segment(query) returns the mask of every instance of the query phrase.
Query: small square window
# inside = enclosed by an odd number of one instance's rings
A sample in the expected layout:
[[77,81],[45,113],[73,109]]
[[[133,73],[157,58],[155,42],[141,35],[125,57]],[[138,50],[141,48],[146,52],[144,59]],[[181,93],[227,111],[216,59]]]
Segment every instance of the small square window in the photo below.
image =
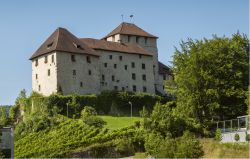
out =
[[124,65],[125,70],[127,70],[127,65]]
[[122,61],[122,56],[119,56],[119,60]]
[[117,68],[117,64],[114,64],[114,68]]
[[115,81],[115,77],[116,76],[112,75],[112,81]]
[[38,59],[36,59],[35,64],[35,66],[38,66]]
[[141,37],[136,37],[136,43],[139,43],[139,38]]
[[105,75],[102,75],[102,79],[104,82],[105,78]]
[[90,56],[88,56],[86,57],[87,63],[91,63],[91,59]]
[[141,53],[139,56],[140,60],[142,57]]
[[54,55],[52,55],[52,59],[51,60],[53,64],[54,62]]
[[136,80],[136,74],[134,73],[132,73],[132,79],[135,80]]
[[41,91],[41,85],[39,85],[38,88],[39,91]]
[[36,74],[36,79],[38,79],[38,74]]
[[145,69],[145,65],[146,64],[142,63],[142,69]]
[[80,87],[83,87],[83,82],[80,82]]
[[76,75],[76,70],[73,70],[73,75]]
[[75,56],[76,55],[71,55],[71,61],[74,62],[76,61]]
[[109,55],[109,59],[112,59],[112,55]]
[[144,85],[143,88],[143,92],[147,92],[147,89]]
[[48,76],[50,76],[50,69],[48,69]]
[[143,73],[142,78],[145,82],[146,80],[146,75],[144,74]]
[[91,70],[89,70],[88,73],[90,76],[92,74]]
[[49,57],[45,56],[44,61],[44,63],[47,63],[48,62],[48,58]]
[[107,63],[104,63],[104,67],[107,67]]
[[136,92],[136,87],[137,86],[133,85],[133,91]]
[[131,64],[132,69],[133,68],[135,68],[135,63],[133,61]]

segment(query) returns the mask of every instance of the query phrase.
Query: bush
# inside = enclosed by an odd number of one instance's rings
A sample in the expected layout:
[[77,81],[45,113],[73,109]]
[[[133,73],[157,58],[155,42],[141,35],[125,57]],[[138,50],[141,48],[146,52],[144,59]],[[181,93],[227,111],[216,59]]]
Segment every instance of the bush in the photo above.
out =
[[215,139],[217,141],[221,141],[222,140],[222,136],[221,129],[216,129],[215,134],[214,140]]
[[235,141],[239,142],[238,141],[240,140],[240,138],[239,134],[236,133],[234,137]]
[[246,141],[248,141],[249,143],[250,139],[250,134],[247,134],[246,132]]
[[85,106],[81,113],[81,116],[84,123],[88,125],[93,126],[100,128],[101,128],[107,123],[101,118],[96,116],[97,114],[96,110],[93,108],[89,106]]
[[177,143],[177,147],[175,155],[175,158],[198,158],[203,156],[204,154],[202,147],[199,142],[195,137],[195,136],[190,133],[191,132],[185,131],[182,137],[178,138]]

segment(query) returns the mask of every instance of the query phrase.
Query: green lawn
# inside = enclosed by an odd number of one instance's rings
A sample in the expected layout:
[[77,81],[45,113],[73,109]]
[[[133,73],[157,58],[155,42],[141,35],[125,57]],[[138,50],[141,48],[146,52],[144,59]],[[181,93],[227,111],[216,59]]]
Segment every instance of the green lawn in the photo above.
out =
[[105,127],[111,130],[127,127],[133,125],[135,121],[139,121],[142,119],[139,117],[121,117],[105,116],[100,116],[103,120],[107,122],[107,126],[106,124]]

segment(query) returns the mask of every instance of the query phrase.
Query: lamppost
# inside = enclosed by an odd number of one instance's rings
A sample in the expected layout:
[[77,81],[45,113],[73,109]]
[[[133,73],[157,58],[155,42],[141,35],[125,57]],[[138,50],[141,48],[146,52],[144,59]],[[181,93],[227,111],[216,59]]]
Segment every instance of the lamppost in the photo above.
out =
[[69,103],[68,102],[66,103],[67,107],[67,118],[68,116],[68,107]]
[[131,119],[132,117],[132,102],[129,101],[128,103],[130,104],[131,108]]

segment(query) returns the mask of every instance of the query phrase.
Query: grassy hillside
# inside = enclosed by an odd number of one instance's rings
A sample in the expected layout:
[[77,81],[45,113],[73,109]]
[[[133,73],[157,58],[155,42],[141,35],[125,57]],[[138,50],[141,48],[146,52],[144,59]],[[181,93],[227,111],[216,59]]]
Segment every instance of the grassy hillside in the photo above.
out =
[[249,144],[246,143],[242,144],[233,144],[231,143],[221,144],[217,142],[212,139],[201,139],[200,141],[203,147],[204,154],[203,158],[249,158],[250,156]]
[[139,117],[121,117],[105,116],[100,116],[103,120],[107,122],[107,125],[105,125],[105,128],[112,130],[113,130],[126,127],[131,126],[133,125],[135,121],[139,121],[142,119]]

